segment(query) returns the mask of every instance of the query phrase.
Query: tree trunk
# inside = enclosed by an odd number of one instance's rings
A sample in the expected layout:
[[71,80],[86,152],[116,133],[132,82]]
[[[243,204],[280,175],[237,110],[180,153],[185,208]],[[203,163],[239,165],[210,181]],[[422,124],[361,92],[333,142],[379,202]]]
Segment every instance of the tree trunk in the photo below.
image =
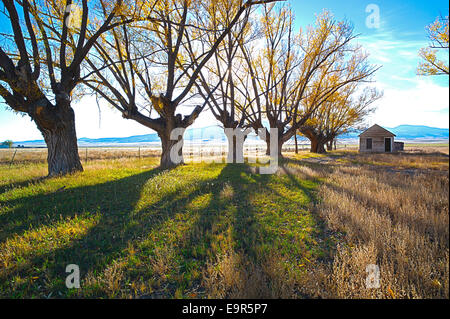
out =
[[[281,134],[279,134],[278,137],[278,150],[277,154],[281,159],[282,155],[282,148],[284,144]],[[268,156],[272,155],[270,153],[271,142],[270,141],[270,134],[266,133],[266,155]]]
[[333,140],[330,140],[327,144],[327,151],[332,151],[333,149]]
[[63,175],[76,172],[83,170],[78,151],[77,136],[75,126],[75,115],[73,109],[68,105],[53,108],[49,111],[42,108],[37,108],[37,112],[32,116],[43,136],[47,145],[48,151],[47,162],[48,160],[48,172],[49,176]]
[[270,136],[271,135],[267,134],[266,139],[266,155],[269,156],[270,156],[270,147],[271,145],[270,140]]
[[166,134],[157,134],[160,136],[162,145],[162,153],[160,163],[160,168],[164,169],[168,169],[173,168],[179,165],[184,164],[184,160],[182,150],[182,145],[178,152],[178,155],[181,159],[181,161],[177,162],[176,163],[175,158],[172,158],[171,153],[172,148],[176,146],[180,141],[181,140],[170,140],[170,133]]
[[295,154],[298,154],[299,150],[298,149],[298,144],[297,133],[296,131],[294,135],[295,143]]
[[278,155],[281,159],[282,155],[282,148],[284,144],[284,143],[281,138],[280,140],[279,138],[278,143]]
[[[228,136],[227,135],[228,143],[228,154],[230,155],[230,152],[233,152],[233,157],[229,156],[227,158],[228,163],[233,163],[233,164],[237,163],[237,157],[238,145],[236,136],[233,136],[233,140],[232,142],[230,141]],[[244,149],[243,144],[241,148],[242,153],[243,155],[243,147]],[[232,145],[232,149],[229,148],[230,146],[231,143]]]
[[310,152],[315,153],[317,153],[321,154],[326,153],[325,146],[325,142],[319,138],[315,137],[310,137],[311,144],[311,148]]
[[[270,135],[269,138],[266,138],[266,155],[268,156],[272,155],[270,153],[271,142],[270,141]],[[282,148],[284,144],[284,143],[280,138],[278,141],[278,151],[277,155],[280,157],[282,157]]]

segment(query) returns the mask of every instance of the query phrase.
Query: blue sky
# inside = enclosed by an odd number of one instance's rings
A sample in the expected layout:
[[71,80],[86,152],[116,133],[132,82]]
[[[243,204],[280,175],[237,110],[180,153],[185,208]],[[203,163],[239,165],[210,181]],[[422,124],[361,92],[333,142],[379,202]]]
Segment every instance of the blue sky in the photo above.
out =
[[[433,77],[418,77],[415,72],[419,60],[416,52],[427,44],[425,27],[433,22],[438,15],[448,16],[448,1],[439,0],[425,1],[376,0],[370,1],[343,0],[339,1],[326,0],[306,1],[290,0],[295,13],[297,28],[313,23],[316,15],[326,9],[332,12],[337,19],[347,19],[353,23],[356,33],[360,34],[358,41],[369,52],[372,63],[383,66],[376,76],[376,86],[384,91],[384,97],[377,104],[377,111],[368,118],[368,123],[391,127],[403,124],[425,125],[444,128],[448,128],[449,110],[449,80],[447,76]],[[150,130],[132,121],[124,120],[119,113],[102,104],[100,115],[94,99],[88,97],[73,105],[77,118],[77,137],[91,137],[126,136],[151,133]],[[28,117],[23,117],[5,109],[3,104],[0,108],[0,140],[11,139],[17,141],[43,138]],[[379,10],[379,28],[369,28],[365,21],[372,11],[367,14],[366,7],[376,5]],[[194,127],[213,125],[216,123],[210,114],[205,113],[195,122]],[[4,30],[6,20],[0,22],[0,28]]]

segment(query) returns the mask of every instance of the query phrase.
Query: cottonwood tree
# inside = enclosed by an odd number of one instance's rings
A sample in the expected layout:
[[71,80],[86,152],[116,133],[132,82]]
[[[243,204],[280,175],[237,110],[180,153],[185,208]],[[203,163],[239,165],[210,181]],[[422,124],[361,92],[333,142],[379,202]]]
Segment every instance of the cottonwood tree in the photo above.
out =
[[[428,37],[430,42],[429,46],[420,50],[419,55],[422,60],[419,65],[417,71],[418,75],[449,75],[448,55],[449,45],[449,20],[448,16],[444,18],[437,18],[435,22],[427,27]],[[446,51],[444,56],[447,56],[447,61],[441,60],[438,57],[439,51]]]
[[[246,63],[246,69],[251,78],[241,78],[241,84],[250,107],[241,110],[251,127],[256,131],[264,128],[263,121],[267,119],[271,128],[277,128],[283,125],[285,120],[282,113],[286,104],[289,95],[288,91],[292,90],[294,70],[298,62],[295,48],[297,44],[293,30],[293,14],[289,7],[283,4],[268,4],[263,6],[258,28],[262,34],[262,40],[239,44]],[[267,154],[270,154],[270,132],[266,129]],[[279,135],[279,139],[283,137]]]
[[[315,27],[309,27],[306,33],[293,34],[293,14],[285,5],[276,11],[274,6],[265,6],[262,22],[266,42],[263,51],[260,55],[256,55],[244,49],[246,60],[253,78],[253,84],[254,96],[264,96],[256,100],[256,110],[248,116],[253,128],[263,128],[261,112],[267,118],[270,127],[278,130],[278,149],[280,157],[283,144],[295,135],[297,131],[326,100],[330,96],[347,84],[364,80],[368,78],[376,71],[376,67],[370,65],[367,60],[367,55],[363,54],[361,48],[352,44],[352,40],[356,38],[351,25],[346,21],[338,22],[327,12],[317,17]],[[309,104],[303,103],[308,94],[314,94],[314,103]],[[270,150],[270,132],[266,129],[267,150]]]
[[[121,0],[111,2],[79,0],[79,21],[73,21],[70,8],[77,2],[69,0],[65,1],[47,0],[22,1],[2,0],[1,13],[8,18],[11,30],[0,35],[1,46],[0,51],[0,95],[8,106],[13,110],[30,116],[43,136],[48,148],[48,171],[50,176],[83,170],[79,157],[75,124],[75,115],[71,105],[74,95],[74,91],[80,83],[81,66],[84,59],[100,35],[127,20],[122,18],[118,23],[116,19],[123,8]],[[96,6],[102,6],[106,9],[100,13]]]
[[[375,110],[370,106],[379,99],[383,95],[377,89],[369,87],[365,88],[360,94],[360,87],[359,83],[351,83],[332,94],[320,107],[316,109],[310,119],[300,128],[300,132],[310,140],[311,144],[311,152],[316,153],[326,153],[325,146],[327,144],[328,151],[332,150],[332,142],[340,135],[346,133],[356,126],[362,123],[368,114]],[[306,99],[305,103],[309,103],[312,99]]]
[[[246,136],[245,131],[248,126],[245,110],[249,108],[252,104],[248,96],[244,82],[249,83],[250,75],[245,66],[245,62],[241,50],[241,44],[257,40],[258,35],[250,20],[250,16],[254,12],[249,8],[231,30],[221,43],[211,59],[200,72],[199,79],[196,84],[199,93],[204,100],[214,116],[221,124],[226,132],[233,133],[227,135],[229,148],[228,154],[230,162],[236,163],[238,153],[243,154],[243,143]],[[239,8],[236,2],[221,0],[213,3],[210,10],[209,28],[217,31],[208,33],[202,44],[207,47],[212,47],[220,35],[220,30],[230,24],[232,19]],[[185,44],[190,55],[194,55],[195,50],[190,41]],[[208,25],[207,21],[201,24]],[[238,141],[239,137],[243,139]]]
[[[209,28],[215,24],[207,22],[214,17],[210,14],[215,1],[185,0],[161,0],[151,9],[152,13],[145,22],[125,25],[119,30],[114,30],[100,38],[96,45],[96,53],[89,56],[87,60],[92,70],[90,76],[85,78],[83,82],[123,114],[124,118],[134,120],[158,133],[162,144],[161,168],[172,168],[180,163],[173,160],[171,152],[179,141],[173,140],[171,134],[176,129],[185,129],[193,124],[207,104],[205,100],[184,116],[180,113],[180,107],[195,96],[193,89],[202,69],[214,54],[224,39],[229,34],[244,12],[254,5],[272,1],[259,1],[251,0],[234,2],[237,9],[227,25],[224,25],[212,46],[208,47],[202,46],[203,40],[211,32],[218,32]],[[188,41],[192,42],[193,50],[190,55],[185,48]],[[182,150],[179,149],[178,156],[182,159]]]

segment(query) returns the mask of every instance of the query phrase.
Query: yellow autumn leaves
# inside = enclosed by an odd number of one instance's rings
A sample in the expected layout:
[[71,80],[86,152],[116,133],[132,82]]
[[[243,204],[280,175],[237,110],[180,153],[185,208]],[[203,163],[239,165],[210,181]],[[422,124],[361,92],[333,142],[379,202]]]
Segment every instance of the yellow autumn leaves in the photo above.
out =
[[[431,25],[427,26],[427,30],[429,34],[428,37],[430,41],[430,46],[423,48],[419,51],[419,56],[422,60],[419,64],[417,71],[418,75],[449,75],[448,53],[449,45],[449,21],[448,16],[444,18],[439,18]],[[446,61],[440,59],[440,52],[446,49]]]

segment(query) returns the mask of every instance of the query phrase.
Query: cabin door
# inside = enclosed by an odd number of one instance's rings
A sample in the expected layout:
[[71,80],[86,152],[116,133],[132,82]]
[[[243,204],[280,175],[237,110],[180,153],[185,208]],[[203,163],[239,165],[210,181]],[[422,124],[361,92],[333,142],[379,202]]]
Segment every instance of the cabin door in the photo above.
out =
[[391,138],[385,138],[385,152],[389,152],[390,154],[391,150]]

